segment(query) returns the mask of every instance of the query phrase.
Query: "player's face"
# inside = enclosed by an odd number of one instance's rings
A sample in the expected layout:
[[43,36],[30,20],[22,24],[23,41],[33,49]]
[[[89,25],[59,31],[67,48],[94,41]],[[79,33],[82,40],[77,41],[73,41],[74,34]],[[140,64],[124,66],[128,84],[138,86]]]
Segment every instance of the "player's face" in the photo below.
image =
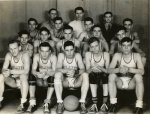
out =
[[63,24],[61,20],[56,20],[55,23],[55,27],[57,30],[61,29]]
[[124,23],[124,27],[125,27],[127,31],[131,31],[133,27],[133,24],[129,21],[125,21]]
[[30,21],[28,25],[29,26],[29,30],[32,31],[34,31],[36,29],[37,25],[35,21]]
[[112,15],[110,14],[106,14],[104,18],[105,22],[107,23],[111,23],[112,19]]
[[55,18],[56,16],[57,18],[57,11],[56,10],[52,10],[49,15],[49,16],[51,20]]
[[21,44],[25,45],[26,44],[27,44],[29,39],[28,34],[22,34],[22,37],[21,35],[20,40]]
[[11,43],[13,44],[9,44],[9,50],[12,55],[12,56],[16,57],[18,55],[19,51],[19,47],[17,43]]
[[92,43],[91,42],[90,47],[91,51],[96,54],[97,53],[98,53],[100,48],[99,47],[99,43],[96,41]]
[[95,27],[93,30],[93,36],[99,38],[101,35],[101,31],[100,27]]
[[66,46],[64,50],[67,57],[68,58],[72,58],[74,55],[74,50],[73,46]]
[[40,35],[42,41],[47,41],[50,36],[47,32],[48,31],[42,31]]
[[70,40],[72,36],[72,30],[70,29],[65,29],[64,31],[64,35],[65,39]]
[[117,34],[117,38],[120,40],[125,37],[125,30],[120,30]]
[[121,46],[122,48],[122,50],[124,54],[128,54],[131,53],[132,46],[131,42],[123,42]]
[[84,26],[85,24],[85,28],[87,31],[91,31],[90,30],[93,25],[94,24],[90,21],[85,21]]
[[78,20],[82,20],[84,14],[82,10],[76,10],[76,14],[75,12],[76,18]]
[[43,60],[44,59],[48,59],[49,56],[51,52],[49,48],[50,47],[41,47],[40,50],[40,54]]

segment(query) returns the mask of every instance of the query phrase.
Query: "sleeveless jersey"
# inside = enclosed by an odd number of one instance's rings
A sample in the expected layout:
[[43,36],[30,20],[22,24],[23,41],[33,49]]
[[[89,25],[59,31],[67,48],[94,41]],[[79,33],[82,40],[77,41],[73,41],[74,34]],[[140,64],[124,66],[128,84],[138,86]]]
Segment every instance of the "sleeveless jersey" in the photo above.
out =
[[104,53],[102,53],[102,54],[99,58],[99,60],[95,60],[94,55],[95,54],[91,54],[91,65],[93,68],[96,64],[102,67],[104,67],[105,63],[104,57]]
[[23,52],[22,54],[21,52],[19,57],[17,61],[12,55],[11,59],[11,63],[10,61],[11,67],[12,69],[23,70],[24,68],[24,64],[22,60]]
[[131,56],[131,58],[129,62],[126,62],[123,56],[121,57],[120,66],[126,66],[132,68],[136,68],[136,64],[134,58],[134,53],[132,53]]
[[52,69],[52,64],[50,58],[51,57],[50,55],[46,62],[42,60],[42,59],[39,54],[39,71],[46,70],[47,72],[48,69]]
[[77,70],[78,65],[77,64],[75,57],[74,57],[70,63],[68,62],[66,56],[63,63],[63,68],[66,68],[70,69]]

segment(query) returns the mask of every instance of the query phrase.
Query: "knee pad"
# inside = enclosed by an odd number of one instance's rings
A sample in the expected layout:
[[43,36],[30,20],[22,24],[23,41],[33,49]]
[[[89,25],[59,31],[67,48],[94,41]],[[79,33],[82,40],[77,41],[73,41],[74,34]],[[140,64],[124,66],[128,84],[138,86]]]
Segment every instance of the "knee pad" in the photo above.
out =
[[47,81],[48,83],[48,87],[54,87],[54,78],[55,77],[52,76],[48,77]]
[[34,86],[36,85],[36,81],[29,81],[29,85]]
[[43,87],[43,79],[39,78],[37,78],[36,83],[38,86]]

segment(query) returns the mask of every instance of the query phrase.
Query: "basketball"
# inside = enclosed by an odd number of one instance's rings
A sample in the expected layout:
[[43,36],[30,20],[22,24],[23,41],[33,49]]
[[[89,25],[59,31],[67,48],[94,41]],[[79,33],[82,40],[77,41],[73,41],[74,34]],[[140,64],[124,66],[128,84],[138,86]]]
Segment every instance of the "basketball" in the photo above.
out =
[[64,105],[65,109],[69,111],[73,111],[77,109],[79,104],[79,100],[76,96],[70,95],[66,97],[65,97],[64,101]]

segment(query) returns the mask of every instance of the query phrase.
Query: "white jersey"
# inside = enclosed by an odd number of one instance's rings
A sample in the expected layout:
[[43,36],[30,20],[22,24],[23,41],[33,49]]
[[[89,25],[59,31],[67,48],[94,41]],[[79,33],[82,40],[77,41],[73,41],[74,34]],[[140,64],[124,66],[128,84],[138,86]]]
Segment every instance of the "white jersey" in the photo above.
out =
[[46,61],[44,60],[42,60],[42,59],[39,54],[39,71],[45,70],[52,69],[52,65],[51,61],[50,57],[51,59],[51,54],[49,57]]
[[136,63],[134,59],[134,53],[131,53],[131,58],[129,62],[125,61],[124,57],[123,56],[121,57],[120,66],[126,66],[132,68],[136,68]]
[[78,65],[77,64],[75,57],[74,57],[70,63],[68,62],[66,56],[63,63],[63,67],[69,69],[77,70]]
[[95,60],[94,54],[91,53],[91,66],[94,67],[96,65],[100,65],[98,66],[104,67],[105,63],[104,57],[104,53],[103,52],[99,58],[99,60]]
[[10,64],[12,69],[23,70],[24,68],[24,64],[22,60],[23,53],[20,53],[19,58],[14,58],[11,54],[11,60]]

